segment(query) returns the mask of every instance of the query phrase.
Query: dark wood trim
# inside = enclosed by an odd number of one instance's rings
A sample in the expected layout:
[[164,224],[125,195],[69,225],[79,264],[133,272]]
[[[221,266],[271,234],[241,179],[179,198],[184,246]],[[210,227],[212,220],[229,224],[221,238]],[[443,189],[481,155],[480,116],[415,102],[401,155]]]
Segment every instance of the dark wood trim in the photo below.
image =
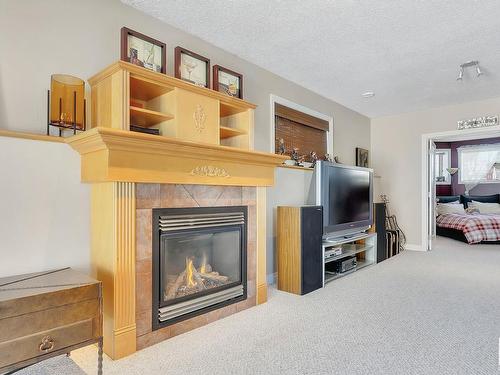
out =
[[182,79],[189,82],[188,80],[182,78],[181,73],[181,69],[180,71],[182,61],[181,58],[181,54],[186,54],[194,58],[206,62],[206,73],[207,81],[205,87],[210,89],[210,60],[207,58],[196,53],[179,46],[174,48],[174,76],[177,78]]
[[235,76],[239,78],[239,93],[238,98],[243,99],[243,75],[234,71],[231,70],[223,67],[219,65],[214,65],[213,68],[213,72],[212,89],[216,91],[219,91],[218,85],[219,85],[218,79],[219,71],[222,71],[231,75]]
[[285,118],[298,123],[324,131],[329,131],[329,122],[293,109],[277,103],[275,103],[275,115],[280,117]]
[[121,27],[121,60],[123,61],[130,62],[128,56],[128,35],[131,35],[148,42],[158,46],[162,48],[162,52],[161,61],[162,59],[161,73],[166,74],[166,67],[167,63],[166,56],[166,44],[162,42],[126,27]]

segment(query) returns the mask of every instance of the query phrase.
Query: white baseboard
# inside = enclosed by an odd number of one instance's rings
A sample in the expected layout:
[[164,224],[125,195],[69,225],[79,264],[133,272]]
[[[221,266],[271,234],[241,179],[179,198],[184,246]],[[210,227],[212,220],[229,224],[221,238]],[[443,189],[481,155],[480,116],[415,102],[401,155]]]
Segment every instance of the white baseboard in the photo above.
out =
[[277,285],[277,280],[278,276],[276,271],[275,273],[271,274],[268,274],[266,277],[268,286],[269,285]]
[[427,251],[421,245],[407,244],[405,246],[405,250],[418,251]]

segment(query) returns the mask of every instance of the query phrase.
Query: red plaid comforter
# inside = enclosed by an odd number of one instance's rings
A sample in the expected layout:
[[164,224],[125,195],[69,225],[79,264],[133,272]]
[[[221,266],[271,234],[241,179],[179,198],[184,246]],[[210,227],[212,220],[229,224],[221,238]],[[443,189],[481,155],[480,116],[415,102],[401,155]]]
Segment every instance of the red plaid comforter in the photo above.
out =
[[440,227],[459,230],[463,232],[469,244],[478,243],[484,241],[500,241],[500,215],[490,214],[469,214],[465,215],[461,214],[445,214],[437,217],[436,224]]

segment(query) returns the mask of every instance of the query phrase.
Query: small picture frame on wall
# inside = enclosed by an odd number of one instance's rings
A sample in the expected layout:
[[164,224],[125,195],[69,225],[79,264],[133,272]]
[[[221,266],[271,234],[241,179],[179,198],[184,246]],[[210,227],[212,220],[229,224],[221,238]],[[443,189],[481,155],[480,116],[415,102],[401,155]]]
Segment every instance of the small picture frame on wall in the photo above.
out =
[[365,149],[361,148],[356,148],[356,166],[367,168],[369,167],[369,151]]
[[217,91],[222,92],[230,96],[240,98],[238,99],[243,99],[243,75],[218,65],[213,66],[213,90]]
[[121,32],[121,60],[143,67],[156,72],[166,74],[166,44],[150,37],[130,29],[126,27],[122,27]]
[[175,77],[181,79],[199,86],[209,88],[210,86],[210,60],[207,58],[181,47],[177,46],[175,49]]

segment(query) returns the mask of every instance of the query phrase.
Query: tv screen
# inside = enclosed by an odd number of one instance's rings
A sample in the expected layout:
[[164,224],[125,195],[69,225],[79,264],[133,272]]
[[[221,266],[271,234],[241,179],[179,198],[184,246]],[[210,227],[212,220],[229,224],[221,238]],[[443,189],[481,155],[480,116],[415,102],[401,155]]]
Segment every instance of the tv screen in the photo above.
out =
[[328,175],[329,180],[328,187],[329,199],[330,203],[328,208],[329,212],[329,218],[328,225],[336,225],[362,221],[370,220],[370,171],[353,169],[330,167],[331,171]]
[[316,198],[314,204],[323,206],[324,237],[338,237],[363,232],[371,226],[372,222],[372,194],[373,170],[366,168],[336,164],[322,161],[317,163],[315,170]]

